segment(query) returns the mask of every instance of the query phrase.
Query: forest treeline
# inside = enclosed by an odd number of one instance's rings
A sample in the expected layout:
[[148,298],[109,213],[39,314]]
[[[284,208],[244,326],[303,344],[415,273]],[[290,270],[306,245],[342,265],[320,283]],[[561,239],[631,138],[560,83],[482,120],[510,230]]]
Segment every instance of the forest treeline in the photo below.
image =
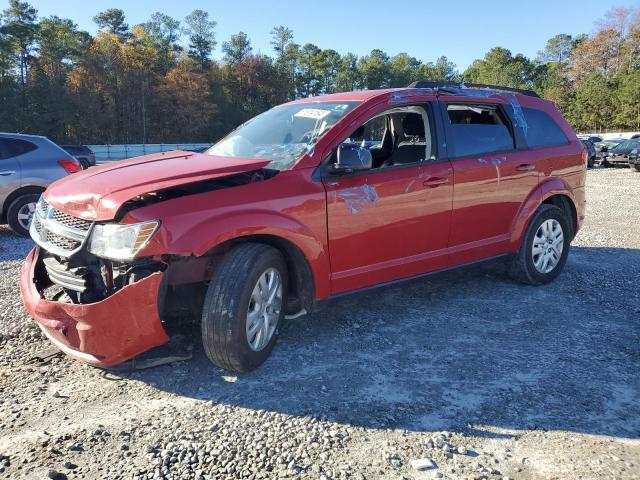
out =
[[[25,1],[11,0],[0,17],[0,131],[21,132],[45,135],[58,142],[118,143],[211,142],[240,123],[272,106],[295,98],[349,90],[405,86],[415,80],[467,81],[532,89],[555,102],[576,130],[640,129],[640,8],[615,8],[596,21],[593,33],[574,36],[559,34],[550,39],[534,59],[499,46],[492,49],[462,72],[444,55],[433,61],[422,61],[405,52],[392,56],[377,48],[364,57],[296,42],[293,30],[281,25],[272,29],[272,56],[253,52],[250,38],[242,31],[219,43],[214,19],[204,10],[195,10],[181,21],[156,11],[144,24],[129,26],[122,10],[109,9],[93,17],[100,31],[94,36],[79,29],[73,20],[56,16],[40,18],[36,9]],[[212,60],[212,52],[221,51],[222,61]]]

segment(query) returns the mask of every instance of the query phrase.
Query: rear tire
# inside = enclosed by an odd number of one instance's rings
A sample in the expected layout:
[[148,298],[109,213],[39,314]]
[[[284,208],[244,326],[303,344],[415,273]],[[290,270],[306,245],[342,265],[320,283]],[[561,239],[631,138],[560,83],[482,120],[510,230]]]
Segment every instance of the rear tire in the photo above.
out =
[[634,169],[635,171],[636,172],[640,172],[640,164],[632,164],[634,165],[630,165],[630,166],[633,172]]
[[[244,243],[233,248],[225,255],[211,278],[204,304],[201,324],[203,345],[208,358],[215,364],[225,369],[241,372],[249,371],[257,367],[266,360],[274,346],[278,335],[278,327],[284,317],[288,284],[286,263],[281,253],[272,247],[257,243]],[[268,298],[272,296],[274,300],[270,302]]]
[[[523,283],[533,285],[541,285],[553,281],[561,272],[564,267],[569,252],[572,229],[564,210],[555,205],[543,204],[538,209],[534,215],[527,229],[518,253],[511,265],[509,273],[512,278]],[[562,236],[561,240],[558,234]]]
[[12,202],[7,211],[7,222],[14,232],[20,235],[27,237],[29,236],[29,225],[35,211],[35,208],[40,196],[39,194],[26,194],[19,197]]

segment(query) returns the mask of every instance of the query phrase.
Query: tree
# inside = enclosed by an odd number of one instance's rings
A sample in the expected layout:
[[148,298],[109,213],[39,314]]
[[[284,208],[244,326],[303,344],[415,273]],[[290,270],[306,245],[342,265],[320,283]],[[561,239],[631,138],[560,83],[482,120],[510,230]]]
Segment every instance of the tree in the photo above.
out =
[[572,75],[579,80],[589,76],[593,73],[598,73],[608,80],[616,76],[619,72],[630,73],[640,66],[640,8],[632,9],[618,8],[610,11],[598,24],[598,28],[592,36],[585,37],[574,47],[571,57]]
[[252,49],[250,41],[245,33],[241,31],[238,34],[232,35],[229,41],[223,42],[222,49],[224,53],[224,61],[232,65],[236,64],[243,60],[248,55],[251,53]]
[[37,10],[25,2],[17,0],[10,0],[9,8],[5,9],[2,15],[4,23],[0,31],[10,49],[9,55],[18,57],[22,110],[24,115],[26,112],[27,105],[26,92],[26,80],[29,61],[30,56],[38,29],[37,21]]
[[537,59],[539,63],[549,63],[553,62],[563,64],[568,63],[570,55],[574,45],[574,41],[570,35],[564,34],[558,34],[549,39],[547,42],[544,50],[538,53],[538,57]]
[[604,76],[598,73],[594,73],[582,81],[576,88],[576,101],[574,107],[573,123],[579,128],[592,131],[600,131],[613,122],[614,99],[611,93],[611,87]]
[[38,54],[32,61],[32,65],[29,84],[29,116],[28,129],[34,129],[52,138],[63,138],[67,135],[68,127],[75,120],[75,114],[67,85],[68,76],[78,62],[82,61],[90,42],[89,34],[78,30],[76,25],[70,20],[52,16],[41,21],[37,36],[37,45],[36,50]]
[[284,63],[287,51],[287,47],[293,42],[294,35],[292,30],[283,26],[279,26],[273,28],[271,32],[272,39],[271,44],[276,54],[276,62]]
[[121,9],[111,8],[97,14],[93,19],[96,24],[102,29],[112,34],[120,36],[126,36],[128,32],[129,27],[125,22],[125,14]]
[[471,65],[464,73],[464,81],[471,83],[480,83],[514,87],[517,88],[531,88],[537,80],[536,75],[537,71],[531,61],[520,53],[513,57],[509,50],[501,47],[495,47],[488,52],[482,60],[475,60]]
[[380,49],[373,49],[369,55],[360,58],[358,62],[358,73],[362,80],[362,86],[367,89],[388,88],[391,84],[391,77],[390,60],[388,55]]
[[217,43],[215,39],[215,28],[218,23],[213,20],[209,19],[209,14],[202,10],[196,9],[184,19],[187,26],[185,32],[189,38],[189,49],[188,53],[190,57],[200,64],[203,70],[209,67],[210,61],[210,56]]
[[420,61],[414,57],[410,56],[406,53],[401,53],[391,58],[389,67],[390,75],[390,86],[397,87],[405,87],[412,82],[420,79],[420,69],[422,65]]
[[297,46],[293,41],[294,36],[292,30],[283,26],[272,28],[271,35],[272,37],[271,44],[276,54],[275,62],[274,63],[278,72],[282,77],[285,91],[282,100],[289,100],[295,98],[295,70],[297,63]]
[[617,126],[623,129],[627,128],[635,130],[640,130],[640,70],[636,69],[633,73],[621,75],[617,92],[617,101],[618,107],[615,114],[615,122]]
[[[208,131],[208,126],[216,111],[216,106],[209,102],[210,90],[204,73],[191,71],[187,63],[171,70],[162,79],[157,89],[153,107],[160,114],[156,116],[151,140],[155,142],[183,142],[187,139],[202,141],[210,141],[213,132]],[[177,104],[181,108],[174,108]],[[170,111],[172,115],[165,115]]]
[[171,17],[160,12],[154,12],[146,23],[142,24],[142,27],[149,37],[155,44],[160,54],[162,71],[166,72],[175,65],[175,54],[180,48],[175,44],[180,37],[180,21],[176,20]]
[[461,80],[460,75],[458,72],[454,63],[448,60],[447,56],[441,56],[436,61],[436,63],[429,62],[423,65],[420,70],[420,80],[441,81],[457,81]]
[[336,90],[340,92],[356,90],[361,82],[358,69],[358,57],[352,53],[346,53],[341,59],[339,68],[336,77]]
[[[10,0],[0,19],[0,131],[23,131],[46,135],[58,142],[101,143],[184,141],[212,141],[251,117],[275,105],[291,99],[334,92],[408,85],[415,80],[456,81],[463,79],[453,63],[444,55],[432,60],[418,59],[405,51],[391,57],[378,48],[361,57],[310,44],[297,45],[291,29],[280,25],[271,30],[272,57],[253,54],[248,37],[242,31],[223,44],[224,61],[213,60],[216,24],[204,10],[194,10],[183,23],[157,11],[144,23],[128,28],[123,11],[113,8],[95,16],[101,30],[94,37],[79,30],[72,20],[55,16],[39,19],[36,10],[23,0]],[[613,9],[597,22],[593,33],[570,36],[561,33],[549,39],[535,61],[497,46],[464,71],[464,81],[532,88],[555,103],[575,129],[640,129],[640,8]],[[188,51],[178,44],[184,33],[188,38]]]

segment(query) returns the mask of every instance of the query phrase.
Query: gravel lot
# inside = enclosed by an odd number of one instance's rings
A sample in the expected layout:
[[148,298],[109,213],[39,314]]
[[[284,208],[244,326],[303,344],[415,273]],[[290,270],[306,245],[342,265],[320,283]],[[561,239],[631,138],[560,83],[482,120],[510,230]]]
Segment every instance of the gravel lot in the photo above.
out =
[[[197,344],[192,360],[146,370],[107,373],[58,355],[46,366],[30,362],[34,353],[50,347],[28,319],[19,299],[17,273],[31,242],[0,229],[0,478],[159,478],[192,479],[256,478],[363,479],[501,478],[545,479],[566,478],[640,478],[640,208],[640,176],[625,169],[591,170],[588,175],[588,220],[573,245],[565,272],[551,285],[535,288],[511,283],[497,267],[420,281],[341,301],[319,314],[287,322],[273,356],[256,372],[235,377],[211,366]],[[411,460],[429,458],[435,467],[420,473],[412,467]]]

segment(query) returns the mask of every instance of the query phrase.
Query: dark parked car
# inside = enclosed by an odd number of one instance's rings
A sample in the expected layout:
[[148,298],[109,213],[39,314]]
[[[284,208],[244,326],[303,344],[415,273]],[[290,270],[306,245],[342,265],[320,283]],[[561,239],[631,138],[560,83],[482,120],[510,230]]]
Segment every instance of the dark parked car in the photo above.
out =
[[587,150],[588,156],[588,160],[587,164],[588,168],[592,168],[594,165],[597,154],[594,143],[588,140],[582,139],[581,140],[582,144],[584,145]]
[[616,146],[609,149],[604,162],[608,165],[628,165],[630,157],[636,157],[640,151],[640,139],[629,139],[622,142]]
[[50,183],[67,175],[82,170],[79,161],[45,137],[19,134],[0,133],[0,223],[8,223],[15,232],[25,236],[29,235],[29,225],[35,211],[36,203],[41,194]]
[[[295,317],[315,311],[333,299],[362,290],[483,261],[506,260],[513,279],[533,286],[551,282],[563,271],[571,242],[585,218],[586,150],[552,102],[540,98],[533,92],[495,87],[417,82],[408,88],[358,91],[297,100],[274,108],[245,123],[203,153],[179,151],[144,156],[85,171],[53,184],[40,198],[30,232],[37,245],[29,254],[21,272],[21,292],[26,308],[54,345],[78,360],[109,367],[169,341],[169,333],[184,322],[198,322],[205,353],[218,366],[243,372],[259,366],[271,353],[286,315]],[[170,315],[176,308],[189,310],[189,315]]]
[[72,155],[79,160],[82,165],[83,169],[96,165],[96,160],[95,153],[90,149],[86,146],[82,145],[63,145],[60,147]]

